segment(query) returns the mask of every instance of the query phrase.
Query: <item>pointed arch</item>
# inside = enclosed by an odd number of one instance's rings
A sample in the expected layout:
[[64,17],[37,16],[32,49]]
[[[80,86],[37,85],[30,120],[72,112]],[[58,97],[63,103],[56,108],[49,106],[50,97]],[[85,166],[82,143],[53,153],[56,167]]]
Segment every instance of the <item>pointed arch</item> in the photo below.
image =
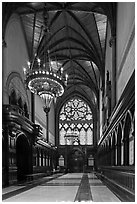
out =
[[124,149],[124,166],[128,166],[129,164],[129,139],[131,130],[132,122],[132,116],[130,111],[128,111],[126,115],[125,121],[124,124],[123,135]]
[[[67,100],[66,103],[64,103],[59,113],[59,141],[60,145],[72,145],[76,144],[87,145],[93,145],[93,115],[91,110],[87,103],[85,101],[78,97],[74,96]],[[74,140],[76,141],[71,141]]]

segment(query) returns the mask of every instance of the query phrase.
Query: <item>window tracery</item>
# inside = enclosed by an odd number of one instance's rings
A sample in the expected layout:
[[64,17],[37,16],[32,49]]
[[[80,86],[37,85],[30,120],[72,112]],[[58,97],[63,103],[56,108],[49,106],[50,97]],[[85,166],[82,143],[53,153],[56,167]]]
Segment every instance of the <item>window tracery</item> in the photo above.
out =
[[[77,144],[84,145],[93,145],[93,116],[90,108],[84,101],[79,98],[75,97],[75,98],[69,100],[62,108],[60,112],[59,121],[59,137],[60,145],[79,145]],[[73,139],[75,141],[70,141]],[[68,135],[69,137],[65,136]],[[75,137],[72,136],[76,135],[75,136]]]

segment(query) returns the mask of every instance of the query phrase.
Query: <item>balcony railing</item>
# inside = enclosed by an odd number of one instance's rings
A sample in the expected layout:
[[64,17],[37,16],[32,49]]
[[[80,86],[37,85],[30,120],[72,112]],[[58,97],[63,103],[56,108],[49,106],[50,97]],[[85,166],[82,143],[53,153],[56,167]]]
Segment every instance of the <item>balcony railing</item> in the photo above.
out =
[[3,112],[4,110],[8,112],[12,112],[20,115],[25,117],[25,111],[22,110],[19,106],[15,105],[3,105]]

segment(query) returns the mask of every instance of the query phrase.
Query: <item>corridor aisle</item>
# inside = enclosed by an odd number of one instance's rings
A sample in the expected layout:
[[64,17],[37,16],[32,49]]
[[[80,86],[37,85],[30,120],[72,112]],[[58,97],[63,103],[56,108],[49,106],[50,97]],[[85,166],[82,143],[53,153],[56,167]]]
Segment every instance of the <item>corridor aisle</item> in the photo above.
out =
[[[103,183],[98,179],[94,173],[70,173],[61,176],[49,181],[45,180],[45,182],[39,182],[36,187],[36,185],[29,189],[24,190],[22,193],[20,188],[20,192],[16,193],[12,193],[11,197],[7,198],[8,199],[3,199],[4,202],[59,202],[66,201],[64,202],[71,201],[69,202],[80,201],[88,201],[111,202],[120,202],[120,201]],[[3,188],[3,196],[7,192],[9,193],[8,187],[7,190]],[[17,189],[17,186],[14,188]],[[12,190],[13,192],[13,188],[12,186]]]
[[94,173],[90,173],[88,174],[90,189],[92,193],[92,200],[95,202],[120,202],[120,200],[104,185],[101,180],[100,181]]

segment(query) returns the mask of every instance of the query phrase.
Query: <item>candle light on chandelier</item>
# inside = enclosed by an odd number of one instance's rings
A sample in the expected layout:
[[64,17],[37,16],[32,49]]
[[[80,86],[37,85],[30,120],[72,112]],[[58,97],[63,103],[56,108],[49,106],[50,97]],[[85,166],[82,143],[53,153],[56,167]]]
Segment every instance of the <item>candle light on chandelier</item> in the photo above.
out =
[[31,64],[31,63],[29,61],[27,62],[29,69]]
[[68,78],[68,74],[66,74],[65,77],[65,84],[67,87]]
[[[37,48],[33,58],[30,63],[29,61],[28,64],[27,62],[28,68],[23,68],[25,77],[25,81],[26,85],[32,93],[39,95],[43,102],[44,102],[43,109],[46,114],[46,138],[47,142],[49,142],[48,121],[48,113],[53,100],[54,100],[55,103],[58,97],[62,96],[64,92],[68,82],[68,74],[64,75],[64,70],[61,63],[57,61],[57,58],[55,57],[56,60],[51,60],[50,56],[50,52],[47,46],[47,42],[46,39],[48,35],[49,29],[47,25],[48,21],[48,15],[46,7],[46,2],[45,5],[43,12],[44,22],[44,26],[41,26],[41,30],[39,38],[41,40],[39,40]],[[43,53],[43,55],[39,54],[40,46],[42,46],[44,50],[42,53]],[[52,37],[49,38],[52,39]]]
[[[44,48],[42,59],[40,59],[39,54],[37,48],[36,54],[35,52],[34,57],[31,62],[27,62],[28,66],[28,68],[23,68],[26,79],[25,80],[27,87],[29,88],[31,92],[36,94],[40,96],[44,102],[44,108],[48,107],[49,110],[51,104],[53,100],[53,98],[55,102],[58,96],[59,97],[63,95],[66,85],[67,87],[68,78],[68,74],[64,75],[64,70],[60,62],[57,61],[56,57],[55,58],[56,60],[51,60],[50,56],[50,52],[49,49],[45,50]],[[45,10],[44,9],[43,15],[45,17],[46,21],[44,21],[45,25],[40,28],[44,31],[39,33],[42,35],[43,32],[43,36],[42,38],[40,35],[39,39],[41,39],[39,43],[38,42],[38,47],[43,44],[43,48],[46,44],[46,40],[44,43],[44,40],[48,35],[49,30],[47,26],[47,16],[48,16]],[[45,9],[46,7],[43,8]]]

